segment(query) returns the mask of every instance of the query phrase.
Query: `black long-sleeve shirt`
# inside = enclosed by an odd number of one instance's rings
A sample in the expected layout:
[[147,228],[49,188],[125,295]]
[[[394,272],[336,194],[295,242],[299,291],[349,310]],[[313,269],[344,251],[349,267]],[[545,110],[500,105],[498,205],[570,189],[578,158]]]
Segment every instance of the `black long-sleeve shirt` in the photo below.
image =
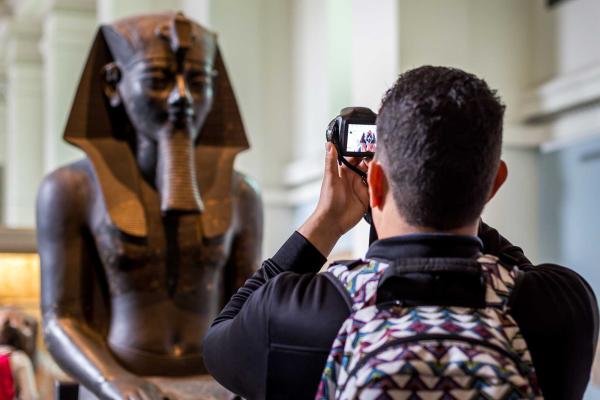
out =
[[[231,299],[209,329],[204,342],[205,363],[210,373],[224,386],[247,399],[309,399],[314,397],[328,353],[341,325],[351,312],[351,305],[345,291],[337,286],[334,278],[327,273],[317,273],[326,260],[313,245],[296,231],[272,259],[267,259],[260,268]],[[512,245],[495,230],[483,224],[478,238],[443,235],[416,235],[395,237],[374,242],[365,257],[391,260],[406,257],[472,257],[482,252],[499,256],[502,262],[519,266],[523,273],[517,282],[510,299],[511,312],[521,330],[530,350],[544,396],[548,399],[578,399],[582,397],[588,382],[598,334],[598,312],[596,300],[590,286],[572,270],[553,264],[533,266],[518,247]]]

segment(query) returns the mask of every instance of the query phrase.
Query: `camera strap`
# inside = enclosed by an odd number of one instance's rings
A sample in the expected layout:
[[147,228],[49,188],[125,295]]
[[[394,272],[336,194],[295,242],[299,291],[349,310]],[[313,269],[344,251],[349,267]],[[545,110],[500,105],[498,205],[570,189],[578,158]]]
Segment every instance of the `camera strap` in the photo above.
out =
[[338,164],[343,164],[351,170],[360,176],[363,182],[363,183],[367,184],[367,175],[366,173],[350,163],[342,156],[341,157],[340,153],[338,149]]
[[373,223],[372,216],[371,207],[369,207],[367,211],[364,215],[363,217],[366,222],[370,225],[369,236],[369,247],[374,241],[378,240],[378,235],[376,231],[375,227]]
[[[364,184],[368,186],[367,179],[367,174],[349,162],[338,152],[338,164],[343,164],[351,170],[360,176]],[[363,217],[366,222],[370,225],[369,240],[369,245],[373,243],[374,241],[378,240],[378,236],[374,225],[372,222],[371,208],[369,207],[367,211]]]

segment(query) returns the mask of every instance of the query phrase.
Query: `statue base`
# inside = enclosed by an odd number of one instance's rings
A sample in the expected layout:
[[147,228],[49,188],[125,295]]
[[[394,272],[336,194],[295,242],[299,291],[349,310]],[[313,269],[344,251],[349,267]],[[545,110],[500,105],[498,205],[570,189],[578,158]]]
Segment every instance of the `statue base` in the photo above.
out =
[[[163,393],[167,396],[169,400],[231,400],[236,398],[236,396],[221,386],[210,375],[197,375],[199,376],[181,377],[148,377],[147,380],[153,383],[160,388]],[[98,400],[98,398],[84,387],[80,386],[78,400]]]

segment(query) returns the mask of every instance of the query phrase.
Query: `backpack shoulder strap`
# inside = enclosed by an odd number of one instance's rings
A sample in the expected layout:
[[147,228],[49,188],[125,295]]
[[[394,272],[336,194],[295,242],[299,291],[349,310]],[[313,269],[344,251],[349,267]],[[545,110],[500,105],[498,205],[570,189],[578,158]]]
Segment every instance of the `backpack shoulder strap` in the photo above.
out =
[[508,304],[510,295],[515,286],[520,271],[516,265],[511,268],[500,263],[498,257],[491,255],[482,255],[476,260],[480,263],[483,272],[486,277],[486,303],[490,306],[506,309]]
[[379,280],[389,264],[378,260],[360,260],[354,260],[335,262],[330,266],[326,272],[338,282],[339,282],[352,301],[352,309],[354,312],[370,305],[375,304],[375,299]]

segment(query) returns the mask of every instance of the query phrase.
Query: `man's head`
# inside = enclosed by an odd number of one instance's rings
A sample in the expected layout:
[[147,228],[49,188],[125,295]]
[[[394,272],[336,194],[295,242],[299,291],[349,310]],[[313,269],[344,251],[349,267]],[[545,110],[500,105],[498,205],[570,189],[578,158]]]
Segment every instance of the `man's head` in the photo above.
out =
[[500,161],[504,107],[500,100],[484,81],[471,74],[452,68],[425,66],[404,73],[384,96],[378,117],[378,144],[375,161],[371,165],[369,176],[371,203],[375,214],[383,212],[385,207],[392,208],[409,226],[438,231],[453,231],[476,223],[486,203],[506,178],[506,167]]

